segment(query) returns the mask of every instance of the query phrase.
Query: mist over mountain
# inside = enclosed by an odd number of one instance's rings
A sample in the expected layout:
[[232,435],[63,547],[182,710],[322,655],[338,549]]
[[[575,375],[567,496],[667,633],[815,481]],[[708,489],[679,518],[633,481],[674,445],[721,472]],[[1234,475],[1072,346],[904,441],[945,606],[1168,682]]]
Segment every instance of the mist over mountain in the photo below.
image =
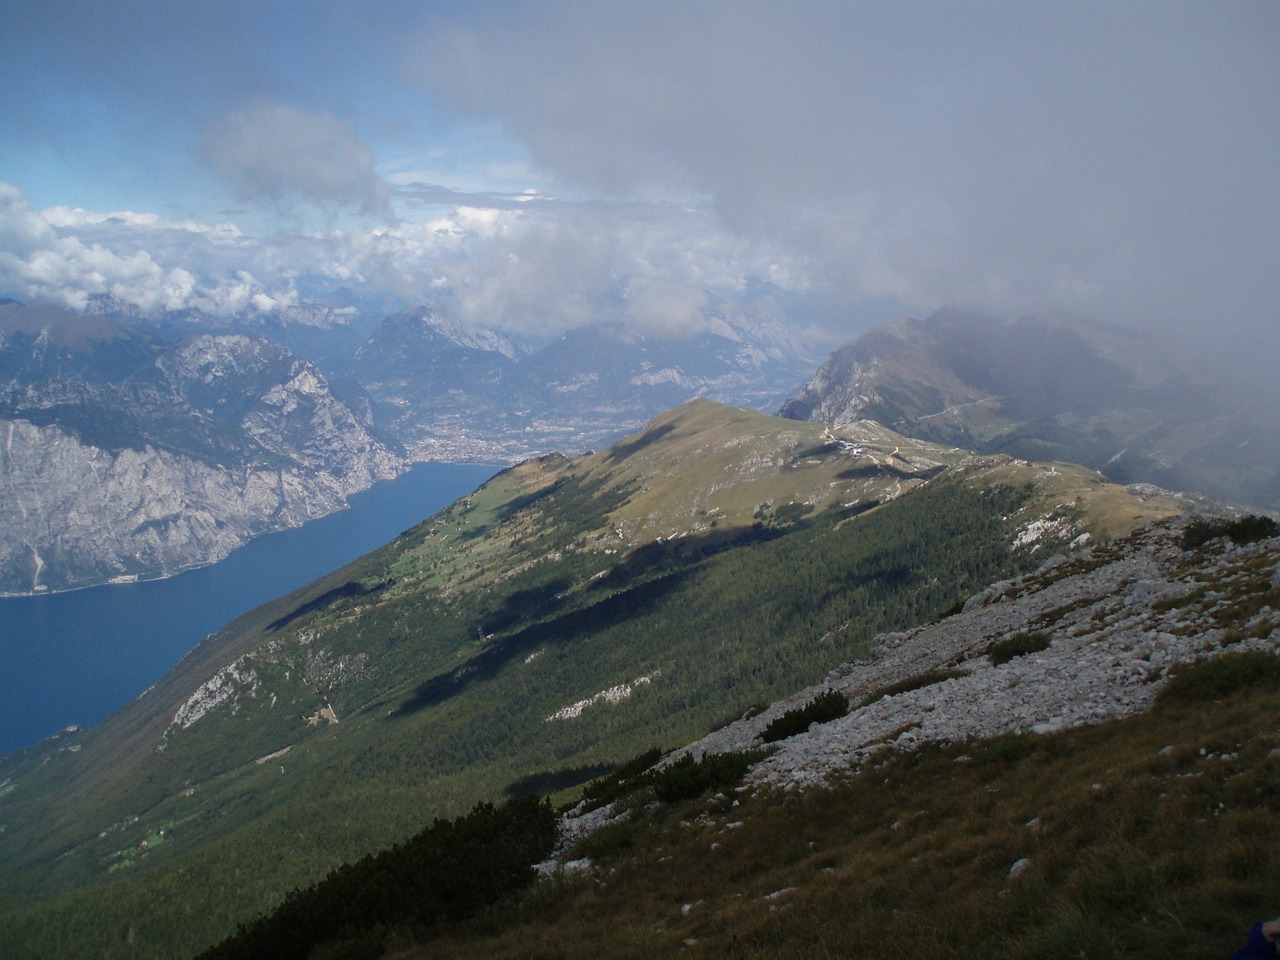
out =
[[986,451],[1036,459],[1055,459],[1088,465],[1120,483],[1149,482],[1175,490],[1192,490],[1272,510],[1280,509],[1280,425],[1270,413],[1273,385],[1219,364],[1158,334],[1058,317],[1001,318],[944,307],[923,321],[905,318],[885,322],[832,354],[802,392],[781,407],[783,417],[842,423],[871,418],[910,435]]

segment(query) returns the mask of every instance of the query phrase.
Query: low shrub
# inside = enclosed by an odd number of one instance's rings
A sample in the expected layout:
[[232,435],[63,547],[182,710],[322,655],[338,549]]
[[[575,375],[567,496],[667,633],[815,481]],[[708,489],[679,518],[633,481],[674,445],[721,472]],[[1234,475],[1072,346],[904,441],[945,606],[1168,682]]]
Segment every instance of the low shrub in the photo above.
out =
[[967,675],[964,671],[950,668],[939,668],[887,685],[869,693],[862,703],[863,707],[869,705],[885,697],[908,692],[926,687],[946,680],[959,678]]
[[725,789],[735,786],[746,773],[756,756],[747,752],[729,752],[696,759],[689,753],[663,768],[647,775],[657,799],[668,804],[699,797],[712,789]]
[[1228,537],[1237,544],[1245,544],[1280,536],[1280,525],[1273,518],[1257,515],[1247,515],[1232,519],[1221,518],[1197,520],[1189,525],[1184,532],[1183,541],[1183,549],[1196,549],[1211,540],[1220,537]]
[[1175,668],[1166,684],[1157,696],[1157,703],[1163,705],[1185,705],[1223,699],[1240,691],[1261,686],[1274,687],[1280,684],[1280,657],[1265,652],[1241,652],[1224,654],[1214,658]]
[[1044,650],[1050,645],[1051,639],[1050,634],[1044,631],[1019,632],[995,643],[988,649],[988,654],[993,664],[998,665],[1006,663],[1017,657]]
[[654,746],[619,766],[616,770],[588,784],[583,790],[582,799],[586,804],[588,809],[594,809],[619,799],[637,788],[640,776],[651,768],[662,757],[662,750]]
[[807,731],[811,725],[825,723],[846,716],[850,708],[849,700],[843,693],[828,689],[803,706],[787,711],[767,724],[761,735],[764,742],[769,743],[776,742]]
[[531,865],[549,856],[557,837],[556,817],[547,801],[525,796],[499,807],[480,803],[468,814],[451,821],[440,820],[403,844],[335,869],[323,880],[303,890],[295,890],[271,913],[239,928],[235,935],[199,956],[204,960],[305,960],[318,954],[362,958],[382,955],[382,931],[394,925],[413,924],[428,927],[445,920],[463,920],[532,883],[535,875]]

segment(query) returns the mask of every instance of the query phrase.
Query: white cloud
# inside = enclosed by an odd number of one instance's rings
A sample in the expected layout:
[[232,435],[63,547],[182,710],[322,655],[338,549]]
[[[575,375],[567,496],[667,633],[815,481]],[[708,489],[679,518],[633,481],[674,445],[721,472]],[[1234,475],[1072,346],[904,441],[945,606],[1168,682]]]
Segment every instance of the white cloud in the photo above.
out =
[[634,278],[626,285],[625,298],[627,313],[633,318],[641,331],[659,336],[676,336],[699,329],[707,324],[710,299],[705,290],[691,282],[683,282],[662,277],[650,278]]
[[197,308],[216,315],[270,313],[299,301],[298,281],[390,291],[406,302],[432,302],[466,322],[544,336],[599,319],[622,319],[653,333],[684,333],[704,325],[708,309],[740,294],[750,276],[771,276],[798,291],[812,281],[810,264],[762,244],[737,237],[720,227],[708,211],[675,205],[530,202],[508,210],[461,204],[430,220],[356,230],[279,234],[263,238],[246,235],[233,224],[167,220],[143,211],[99,213],[64,206],[34,212],[18,188],[0,184],[0,290],[25,300],[45,300],[82,310],[94,296],[105,295],[145,312]]
[[120,211],[102,215],[60,206],[43,211],[32,211],[21,189],[0,183],[0,290],[24,300],[49,302],[81,310],[96,296],[106,296],[146,313],[195,307],[220,316],[252,308],[255,295],[285,305],[297,299],[291,280],[282,273],[263,281],[238,264],[262,263],[261,251],[231,224],[204,225],[190,221],[168,222],[152,214]]

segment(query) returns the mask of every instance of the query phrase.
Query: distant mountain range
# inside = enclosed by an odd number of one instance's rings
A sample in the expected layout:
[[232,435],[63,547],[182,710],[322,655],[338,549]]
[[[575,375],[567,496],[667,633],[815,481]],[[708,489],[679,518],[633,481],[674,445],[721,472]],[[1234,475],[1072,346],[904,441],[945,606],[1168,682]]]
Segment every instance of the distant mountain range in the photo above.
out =
[[[1131,332],[1057,318],[997,319],[944,309],[925,320],[891,320],[837,351],[819,369],[782,327],[738,317],[707,317],[701,329],[682,337],[655,337],[612,323],[591,324],[539,343],[460,323],[425,305],[374,319],[376,306],[336,295],[328,302],[287,307],[257,319],[221,319],[194,312],[137,317],[103,299],[84,315],[8,302],[0,306],[0,413],[8,437],[2,483],[11,494],[0,505],[0,592],[58,589],[118,578],[159,576],[218,559],[253,534],[296,524],[341,507],[347,495],[422,459],[504,464],[553,451],[575,453],[605,445],[659,413],[695,397],[822,422],[878,421],[906,435],[985,452],[1082,463],[1121,483],[1144,482],[1274,509],[1280,505],[1280,424],[1246,384],[1224,382]],[[269,399],[279,390],[297,395],[286,404]]]
[[[328,303],[289,307],[255,319],[218,318],[192,311],[143,317],[100,298],[85,315],[9,301],[0,305],[0,414],[7,441],[0,480],[0,594],[55,590],[119,579],[156,577],[218,560],[252,535],[304,522],[342,507],[347,496],[420,460],[504,463],[555,450],[576,452],[611,441],[657,413],[698,395],[770,410],[792,392],[813,367],[780,332],[714,318],[702,332],[683,339],[653,339],[607,324],[583,327],[541,346],[451,321],[424,307],[392,314],[370,329],[369,304]],[[281,343],[306,352],[304,360]]]
[[925,320],[897,319],[884,323],[831,355],[799,395],[781,406],[782,417],[840,423],[870,418],[903,433],[981,451],[1078,463],[1097,469],[1119,483],[1149,482],[1174,490],[1191,490],[1271,510],[1280,509],[1280,422],[1266,399],[1246,382],[1232,381],[1171,345],[1157,346],[1153,338],[1126,330],[1061,318],[1002,319],[943,308]]
[[455,459],[482,454],[506,461],[552,451],[579,452],[634,430],[652,416],[697,396],[757,409],[773,409],[801,383],[813,366],[779,333],[716,317],[702,331],[685,337],[647,337],[610,322],[577,328],[540,347],[487,329],[460,326],[424,307],[386,317],[356,354],[350,371],[377,403],[381,424],[416,456],[426,459]]

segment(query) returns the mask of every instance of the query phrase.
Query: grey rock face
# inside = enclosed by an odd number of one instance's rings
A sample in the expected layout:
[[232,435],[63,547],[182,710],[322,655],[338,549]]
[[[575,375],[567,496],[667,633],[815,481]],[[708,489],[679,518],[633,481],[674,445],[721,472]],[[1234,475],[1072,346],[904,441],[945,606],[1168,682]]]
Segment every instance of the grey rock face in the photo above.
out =
[[[1129,715],[1148,709],[1175,666],[1236,651],[1275,651],[1280,641],[1280,616],[1266,606],[1242,622],[1232,620],[1233,599],[1267,587],[1280,539],[1226,548],[1215,554],[1187,554],[1180,546],[1181,519],[1148,527],[1117,549],[1085,553],[1026,578],[992,585],[967,603],[961,613],[902,634],[883,635],[873,642],[868,659],[839,666],[820,684],[725,727],[685,749],[701,755],[760,747],[760,734],[773,719],[831,688],[845,693],[854,707],[848,715],[783,741],[749,774],[753,783],[785,789],[802,788],[857,769],[882,750],[912,750],[930,742],[966,742],[1008,733],[1043,734]],[[1041,631],[1049,642],[1044,649],[1008,660],[987,655],[992,645],[1012,634]],[[876,699],[876,691],[913,678],[927,678],[919,688]],[[946,679],[927,679],[943,668],[956,674]]]
[[403,471],[406,461],[370,433],[358,417],[331,394],[320,371],[271,342],[239,336],[197,336],[159,355],[148,380],[93,387],[57,381],[30,385],[0,419],[0,593],[66,589],[121,578],[164,576],[218,560],[257,534],[298,525],[343,507],[348,496]]

